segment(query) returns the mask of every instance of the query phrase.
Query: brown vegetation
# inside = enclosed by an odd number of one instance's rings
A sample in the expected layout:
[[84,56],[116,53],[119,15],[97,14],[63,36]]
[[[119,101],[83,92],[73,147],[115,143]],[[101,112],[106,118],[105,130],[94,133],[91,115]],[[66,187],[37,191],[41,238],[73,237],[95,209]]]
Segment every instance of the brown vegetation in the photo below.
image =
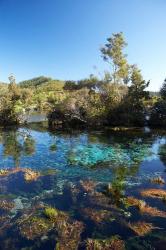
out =
[[83,213],[85,217],[87,217],[93,221],[93,222],[99,224],[97,223],[101,223],[104,220],[109,219],[111,215],[111,212],[106,210],[97,210],[90,208],[85,208],[81,210]]
[[141,191],[141,195],[146,197],[157,198],[162,199],[166,197],[166,190],[160,189],[149,189]]
[[88,180],[81,181],[83,180],[80,181],[81,186],[85,192],[89,193],[90,192],[94,192],[96,185],[96,183],[94,181]]
[[10,211],[14,206],[15,205],[11,202],[6,200],[0,200],[0,209],[7,210],[5,211]]
[[151,180],[152,183],[157,184],[161,184],[159,185],[165,184],[165,180],[160,176],[153,178]]
[[117,237],[113,237],[110,239],[104,240],[92,239],[88,239],[86,243],[86,250],[123,250],[125,249],[125,245],[124,241],[120,239]]
[[129,228],[133,231],[138,235],[141,236],[145,236],[143,235],[150,233],[154,228],[155,230],[155,228],[152,223],[148,223],[143,221],[139,221],[135,223],[128,223]]
[[142,214],[143,213],[144,213],[151,216],[163,217],[164,219],[166,216],[166,212],[158,210],[157,208],[149,206],[150,205],[147,205],[145,201],[137,199],[138,198],[131,197],[127,197],[127,204],[131,206],[136,206]]
[[27,182],[35,181],[40,177],[40,173],[38,172],[33,171],[30,169],[25,169],[24,178]]

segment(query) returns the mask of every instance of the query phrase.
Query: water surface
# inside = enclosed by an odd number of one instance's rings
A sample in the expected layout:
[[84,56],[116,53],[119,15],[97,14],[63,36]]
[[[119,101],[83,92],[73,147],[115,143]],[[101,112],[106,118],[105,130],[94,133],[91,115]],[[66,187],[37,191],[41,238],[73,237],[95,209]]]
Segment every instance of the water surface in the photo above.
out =
[[[57,209],[66,215],[61,219],[66,220],[72,228],[73,232],[78,231],[76,223],[82,223],[83,227],[79,235],[72,233],[73,241],[79,241],[78,247],[73,245],[73,249],[96,249],[87,245],[87,239],[106,240],[119,237],[124,243],[126,249],[163,249],[163,242],[166,242],[166,197],[162,198],[143,197],[140,191],[154,188],[166,190],[166,184],[151,183],[153,178],[160,177],[166,181],[166,135],[164,131],[143,129],[122,132],[109,130],[90,132],[83,131],[67,132],[51,132],[37,125],[26,128],[17,128],[4,129],[0,131],[0,167],[1,171],[0,182],[0,226],[0,249],[20,249],[24,250],[31,249],[59,249],[65,249],[63,245],[67,239],[67,232],[62,234],[62,229],[57,222],[53,225],[44,214],[45,207],[50,206]],[[125,201],[132,196],[139,200],[145,201],[148,206],[163,212],[157,215],[139,209],[137,205],[131,206]],[[142,222],[153,225],[153,229],[141,234],[135,231],[131,225]],[[25,175],[27,168],[40,175],[36,178],[27,182]],[[32,220],[32,225],[26,224],[26,215]],[[41,223],[47,223],[43,227]],[[115,249],[110,247],[105,249]],[[42,222],[38,223],[41,218]]]

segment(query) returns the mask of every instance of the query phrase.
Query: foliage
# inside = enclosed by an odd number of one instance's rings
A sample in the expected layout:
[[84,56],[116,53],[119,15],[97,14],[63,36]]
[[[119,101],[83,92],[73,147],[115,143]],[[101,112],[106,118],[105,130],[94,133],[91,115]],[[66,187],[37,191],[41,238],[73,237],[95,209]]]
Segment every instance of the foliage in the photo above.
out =
[[153,106],[152,112],[151,110],[151,115],[150,119],[149,124],[150,125],[154,127],[158,127],[163,126],[161,127],[166,127],[166,101],[165,101],[161,99]]
[[127,83],[129,79],[128,80],[129,67],[128,63],[126,59],[126,55],[123,53],[123,49],[127,46],[127,43],[126,43],[122,32],[114,34],[109,39],[108,37],[107,42],[104,47],[101,48],[102,55],[104,60],[108,62],[111,66],[112,70],[112,75],[113,83]]
[[39,77],[38,77],[28,80],[23,81],[19,83],[20,87],[27,88],[33,87],[37,87],[37,86],[50,81],[51,79],[52,78],[44,77],[45,76],[41,76]]
[[160,92],[160,97],[154,93],[149,93],[146,89],[150,83],[143,79],[140,69],[135,65],[130,65],[127,60],[127,55],[123,52],[127,45],[122,32],[114,34],[108,38],[106,43],[101,49],[102,56],[105,61],[109,63],[110,67],[110,72],[105,72],[103,79],[92,74],[87,78],[76,81],[67,80],[69,81],[54,80],[48,77],[40,76],[29,80],[23,81],[17,84],[14,75],[9,75],[9,84],[0,83],[0,122],[2,125],[19,124],[25,122],[27,114],[35,111],[48,113],[49,123],[52,126],[61,124],[66,127],[70,127],[74,125],[87,127],[102,126],[124,126],[128,127],[135,126],[144,126],[147,122],[146,117],[150,116],[149,124],[152,126],[166,126],[166,79]]
[[162,88],[161,86],[160,94],[162,99],[165,100],[166,100],[166,80],[165,78]]
[[96,88],[100,86],[101,84],[102,86],[102,81],[100,81],[97,77],[92,74],[88,77],[90,78],[86,78],[78,81],[66,81],[64,86],[64,90],[70,90],[68,91],[75,90],[79,90],[83,88],[91,89],[91,90]]
[[[127,44],[124,39],[123,33],[112,34],[112,37],[107,39],[108,42],[101,50],[103,58],[111,65],[111,72],[106,72],[104,79],[99,79],[92,75],[87,79],[79,81],[67,81],[64,86],[64,90],[70,92],[70,96],[68,93],[61,103],[57,105],[49,116],[50,123],[51,125],[58,120],[65,126],[77,125],[90,126],[101,126],[105,125],[118,126],[144,126],[146,113],[146,102],[150,99],[149,94],[146,89],[150,83],[144,81],[140,71],[136,65],[130,65],[127,61],[126,56],[123,51]],[[130,83],[127,87],[126,83]]]
[[159,126],[165,127],[166,125],[166,80],[165,80],[160,91],[160,96],[161,96],[158,100],[154,105],[152,108],[151,113],[149,124],[150,125],[156,127],[161,127]]

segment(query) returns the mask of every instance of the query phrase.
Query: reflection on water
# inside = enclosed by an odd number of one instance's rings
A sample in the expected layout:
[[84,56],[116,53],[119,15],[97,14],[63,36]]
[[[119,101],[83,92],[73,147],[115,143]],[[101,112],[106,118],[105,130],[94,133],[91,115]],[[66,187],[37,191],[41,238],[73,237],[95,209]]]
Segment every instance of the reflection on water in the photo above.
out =
[[166,187],[165,183],[166,179],[165,167],[166,163],[166,136],[163,131],[138,130],[130,131],[77,132],[71,133],[47,131],[33,124],[33,128],[25,128],[2,130],[0,132],[0,238],[0,249],[20,249],[24,250],[39,249],[82,249],[161,249],[166,237]]

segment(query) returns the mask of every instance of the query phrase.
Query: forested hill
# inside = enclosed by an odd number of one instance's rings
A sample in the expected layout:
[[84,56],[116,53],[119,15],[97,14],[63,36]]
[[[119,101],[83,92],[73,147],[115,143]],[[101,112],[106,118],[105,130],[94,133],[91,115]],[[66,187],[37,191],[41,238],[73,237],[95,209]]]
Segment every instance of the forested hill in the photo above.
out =
[[43,76],[38,76],[40,77],[37,77],[27,80],[19,82],[18,85],[22,88],[31,88],[40,86],[44,84],[46,85],[47,84],[56,83],[54,82],[63,84],[63,82],[59,80],[53,80],[52,78]]

